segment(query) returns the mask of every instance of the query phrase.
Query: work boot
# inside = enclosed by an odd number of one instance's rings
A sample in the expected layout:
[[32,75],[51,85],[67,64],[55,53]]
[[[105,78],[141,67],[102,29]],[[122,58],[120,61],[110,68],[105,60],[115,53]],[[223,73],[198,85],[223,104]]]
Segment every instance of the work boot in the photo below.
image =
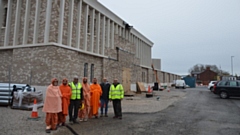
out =
[[106,115],[105,113],[105,117],[108,117],[107,113]]

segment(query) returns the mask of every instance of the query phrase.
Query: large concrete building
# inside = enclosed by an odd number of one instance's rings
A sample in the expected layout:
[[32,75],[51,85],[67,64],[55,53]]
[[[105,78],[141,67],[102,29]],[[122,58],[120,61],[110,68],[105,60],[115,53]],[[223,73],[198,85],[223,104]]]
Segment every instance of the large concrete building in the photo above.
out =
[[[149,83],[156,81],[151,66],[152,62],[151,53],[153,42],[151,41],[124,20],[119,17],[96,0],[0,0],[0,24],[2,25],[0,31],[0,82],[9,82],[9,70],[11,75],[10,82],[25,83],[30,83],[36,85],[48,85],[51,78],[56,77],[60,79],[64,77],[71,79],[75,75],[88,77],[90,80],[94,77],[100,79],[106,76],[111,82],[114,78],[118,78],[123,83],[125,88],[129,89],[131,84],[139,81]],[[173,74],[160,71],[160,66],[158,76],[162,82],[170,82],[175,79],[180,78],[180,76]],[[158,64],[161,60],[154,60]]]

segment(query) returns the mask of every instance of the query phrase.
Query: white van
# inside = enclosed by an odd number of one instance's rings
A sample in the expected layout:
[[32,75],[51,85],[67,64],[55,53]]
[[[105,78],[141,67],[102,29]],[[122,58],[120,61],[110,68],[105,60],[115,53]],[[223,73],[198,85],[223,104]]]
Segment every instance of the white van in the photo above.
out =
[[177,88],[181,88],[185,89],[186,87],[185,81],[183,80],[176,80],[175,85],[176,90]]

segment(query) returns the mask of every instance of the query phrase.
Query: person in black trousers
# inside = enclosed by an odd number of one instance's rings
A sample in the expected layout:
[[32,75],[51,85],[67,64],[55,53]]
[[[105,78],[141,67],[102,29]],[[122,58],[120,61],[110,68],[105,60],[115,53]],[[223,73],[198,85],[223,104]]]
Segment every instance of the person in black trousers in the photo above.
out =
[[120,83],[119,84],[117,79],[116,79],[114,79],[114,83],[111,85],[109,95],[109,100],[113,102],[114,114],[116,115],[112,118],[116,119],[114,118],[122,119],[122,111],[121,102],[124,97],[124,91],[123,87]]
[[[72,94],[70,99],[69,112],[69,122],[78,123],[76,119],[77,119],[78,115],[78,111],[82,102],[83,102],[83,89],[81,83],[78,82],[78,77],[76,76],[74,76],[74,78],[73,82],[69,83],[69,85],[71,88]],[[73,110],[74,108],[74,115],[72,115]]]
[[109,94],[110,86],[111,86],[109,82],[108,82],[106,78],[104,78],[102,83],[100,85],[102,90],[102,94],[100,98],[101,102],[101,113],[100,117],[103,117],[103,109],[105,106],[105,117],[108,117],[107,113],[108,111]]

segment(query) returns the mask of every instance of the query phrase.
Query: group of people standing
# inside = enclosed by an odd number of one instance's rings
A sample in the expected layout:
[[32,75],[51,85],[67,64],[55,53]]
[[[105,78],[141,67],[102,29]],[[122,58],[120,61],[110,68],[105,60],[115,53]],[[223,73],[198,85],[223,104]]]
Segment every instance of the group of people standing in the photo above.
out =
[[65,126],[66,116],[69,115],[69,123],[79,123],[76,118],[79,118],[79,121],[86,121],[92,117],[97,118],[99,117],[98,112],[100,105],[101,109],[100,117],[108,117],[108,103],[112,101],[113,102],[114,116],[113,118],[122,119],[121,101],[124,97],[124,93],[123,86],[119,83],[117,79],[114,79],[113,84],[109,83],[105,77],[102,83],[98,85],[97,78],[93,78],[91,86],[88,82],[88,80],[85,76],[82,80],[82,83],[79,82],[79,78],[75,75],[73,81],[69,83],[67,79],[62,79],[62,83],[59,87],[57,78],[52,79],[51,83],[48,87],[46,92],[46,96],[43,109],[43,112],[46,112],[46,119],[45,121],[47,126],[46,128],[46,132],[49,133],[53,130],[56,130],[58,126]]

